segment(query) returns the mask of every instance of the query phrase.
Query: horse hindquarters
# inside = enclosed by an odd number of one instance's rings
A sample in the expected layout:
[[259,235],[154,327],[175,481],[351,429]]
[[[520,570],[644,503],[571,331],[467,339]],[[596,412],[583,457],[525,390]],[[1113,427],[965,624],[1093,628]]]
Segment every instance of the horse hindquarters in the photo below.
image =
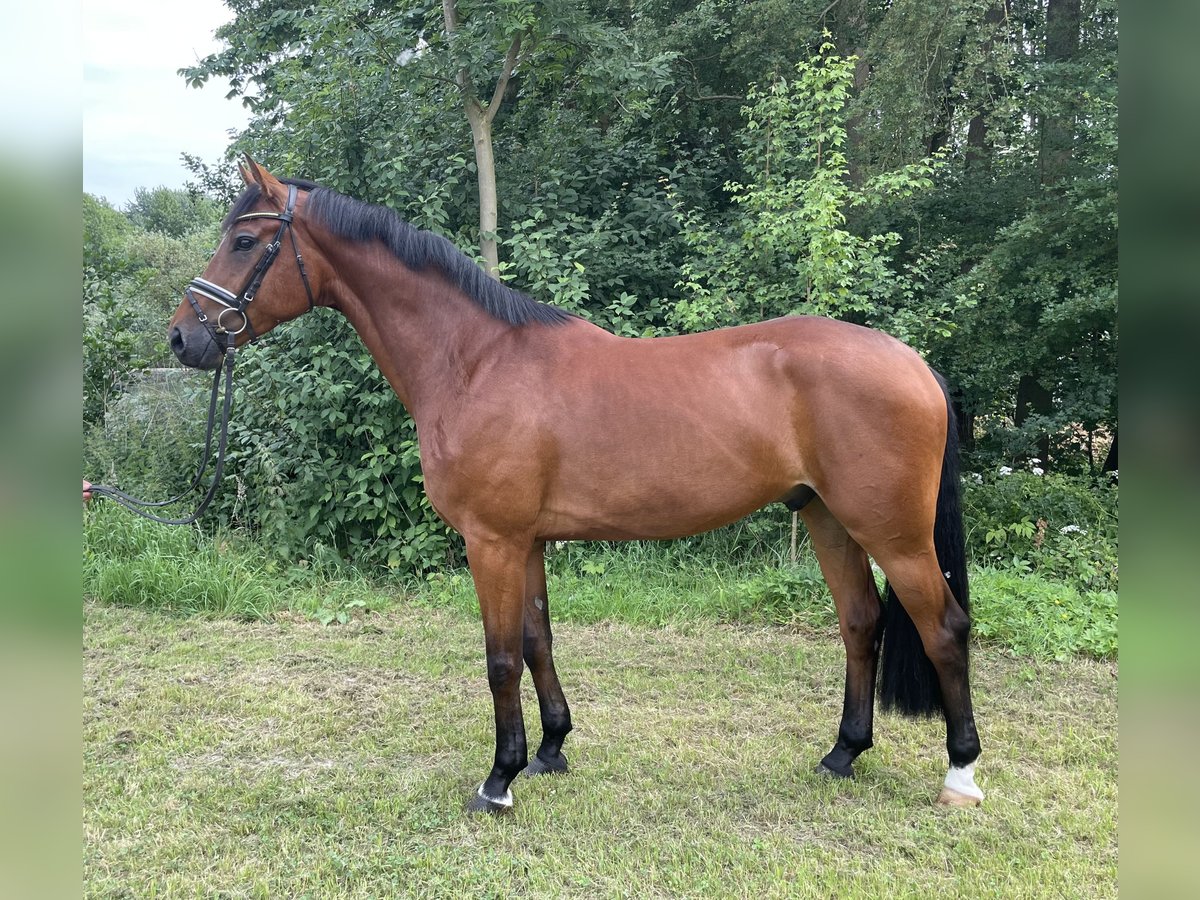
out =
[[[969,690],[968,646],[970,629],[968,589],[958,470],[958,440],[956,424],[947,394],[947,436],[938,491],[932,547],[906,554],[881,553],[876,558],[888,579],[882,658],[880,666],[880,697],[884,708],[915,716],[930,715],[940,707],[945,714],[950,771],[938,802],[956,805],[976,805],[984,797],[973,781],[974,764],[981,750]],[[943,394],[947,391],[939,376]]]

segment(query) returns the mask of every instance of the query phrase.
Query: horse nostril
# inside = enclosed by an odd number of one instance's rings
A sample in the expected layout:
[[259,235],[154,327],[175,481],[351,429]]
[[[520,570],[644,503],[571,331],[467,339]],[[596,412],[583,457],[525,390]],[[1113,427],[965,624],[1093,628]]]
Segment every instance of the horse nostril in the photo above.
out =
[[169,336],[169,344],[172,351],[177,357],[181,355],[184,349],[184,339],[180,327],[176,326],[171,329]]

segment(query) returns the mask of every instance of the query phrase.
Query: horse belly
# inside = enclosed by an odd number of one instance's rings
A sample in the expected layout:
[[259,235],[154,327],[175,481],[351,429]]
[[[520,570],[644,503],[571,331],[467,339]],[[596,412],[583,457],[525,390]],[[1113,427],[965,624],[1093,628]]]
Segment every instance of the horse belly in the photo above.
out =
[[794,449],[782,434],[772,435],[762,426],[720,417],[705,423],[681,422],[666,416],[590,430],[589,439],[563,447],[556,473],[543,507],[545,539],[666,539],[694,534],[726,525],[783,496],[795,485],[799,465]]

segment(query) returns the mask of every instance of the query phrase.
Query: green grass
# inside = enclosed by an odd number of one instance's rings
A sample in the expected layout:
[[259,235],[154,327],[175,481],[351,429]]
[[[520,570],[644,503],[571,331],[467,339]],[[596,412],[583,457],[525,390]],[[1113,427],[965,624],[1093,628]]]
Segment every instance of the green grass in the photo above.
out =
[[[466,569],[433,573],[423,579],[386,579],[361,572],[328,553],[288,564],[234,533],[208,537],[196,530],[151,524],[105,504],[87,513],[84,545],[84,594],[108,603],[182,613],[259,620],[287,609],[324,624],[339,624],[404,603],[451,610],[477,620],[478,607],[470,574]],[[797,565],[770,556],[734,562],[710,537],[672,543],[572,544],[550,548],[547,559],[548,587],[555,621],[589,624],[608,621],[651,627],[691,622],[780,626],[826,630],[836,624],[836,613],[814,557],[803,547]],[[972,612],[975,642],[1040,659],[1065,659],[1079,654],[1114,660],[1118,649],[1116,592],[1084,591],[1031,574],[1004,569],[979,568],[972,571]]]
[[[514,814],[501,819],[465,816],[462,804],[490,767],[492,716],[478,622],[454,612],[394,601],[383,613],[356,615],[343,627],[326,627],[292,611],[258,622],[177,616],[88,602],[84,627],[84,884],[87,897],[740,897],[1117,896],[1116,664],[1086,659],[1041,662],[983,646],[973,657],[976,707],[984,744],[978,780],[989,796],[980,810],[947,810],[931,805],[945,768],[943,725],[881,716],[876,723],[876,747],[861,758],[856,782],[831,783],[811,772],[836,735],[844,656],[833,629],[729,626],[694,619],[656,628],[612,622],[556,625],[556,659],[577,722],[566,748],[574,771],[566,776],[516,781]],[[526,683],[526,722],[536,740],[536,703]]]
[[[464,815],[462,804],[490,767],[492,723],[476,597],[465,570],[389,584],[330,558],[283,563],[241,537],[158,526],[100,506],[85,521],[84,864],[87,896],[390,897],[631,897],[1116,896],[1116,595],[1087,594],[1026,574],[984,568],[973,573],[975,703],[984,745],[978,780],[989,796],[982,810],[944,810],[931,805],[944,773],[944,725],[882,716],[854,783],[829,783],[811,772],[836,735],[845,662],[831,602],[812,558],[734,563],[705,543],[564,546],[547,558],[558,663],[577,726],[566,747],[574,771],[566,777],[517,781],[515,813],[501,821]],[[528,733],[537,740],[536,699],[525,685]]]

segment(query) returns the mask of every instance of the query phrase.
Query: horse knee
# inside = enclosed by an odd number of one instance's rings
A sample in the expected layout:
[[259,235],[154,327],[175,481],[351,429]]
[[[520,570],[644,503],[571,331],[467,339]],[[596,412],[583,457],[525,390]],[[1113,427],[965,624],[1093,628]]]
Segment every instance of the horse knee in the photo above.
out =
[[487,667],[489,686],[493,692],[509,687],[515,679],[519,679],[522,671],[522,660],[517,656],[510,653],[490,653],[487,660]]

